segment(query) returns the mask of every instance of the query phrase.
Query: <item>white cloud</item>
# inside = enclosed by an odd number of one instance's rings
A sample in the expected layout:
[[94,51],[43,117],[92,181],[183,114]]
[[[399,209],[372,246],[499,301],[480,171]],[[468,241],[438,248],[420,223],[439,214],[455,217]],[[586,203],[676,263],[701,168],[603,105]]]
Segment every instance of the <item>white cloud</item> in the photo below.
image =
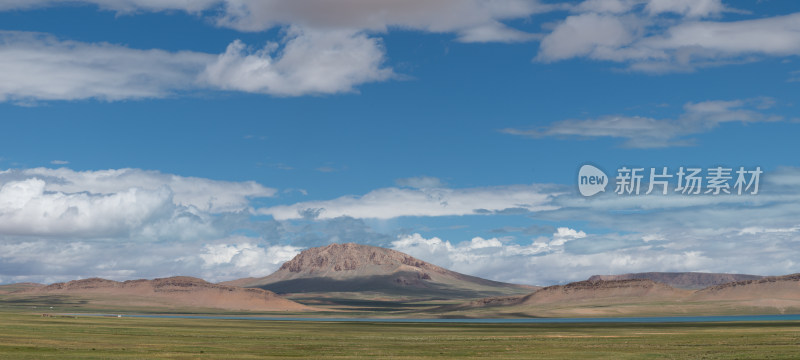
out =
[[175,205],[194,207],[202,211],[215,212],[239,211],[248,209],[250,198],[270,197],[277,193],[275,189],[265,187],[253,181],[236,182],[215,180],[193,177],[185,177],[153,171],[127,168],[91,171],[77,171],[66,168],[53,169],[47,168],[34,168],[32,169],[16,169],[0,171],[0,184],[5,179],[21,179],[38,178],[46,180],[44,190],[50,192],[104,194],[112,194],[137,189],[155,191],[164,188],[168,190]]
[[[550,238],[539,238],[527,245],[521,245],[514,243],[505,243],[498,238],[485,239],[480,237],[454,244],[436,237],[426,238],[417,233],[401,236],[397,240],[392,242],[392,248],[454,271],[496,280],[530,284],[549,284],[553,281],[563,281],[565,278],[557,279],[548,272],[556,273],[572,266],[566,263],[551,269],[535,269],[535,264],[546,256],[557,256],[561,258],[558,254],[563,253],[566,241],[586,237],[585,232],[563,227]],[[575,276],[566,271],[559,276],[571,278]]]
[[[213,214],[176,205],[165,195],[159,208],[137,198],[141,192],[159,196],[158,190],[116,191],[42,191],[42,181],[56,183],[56,177],[4,172],[0,179],[5,188],[0,187],[0,237],[0,281],[60,281],[97,275],[118,280],[188,274],[214,280],[227,280],[240,277],[266,275],[304,247],[351,241],[387,246],[459,272],[504,281],[543,285],[584,279],[591,275],[651,271],[710,271],[769,275],[796,272],[800,246],[799,169],[787,167],[764,172],[759,193],[754,196],[619,196],[605,193],[587,200],[573,193],[551,195],[547,203],[553,210],[529,213],[535,223],[557,224],[545,237],[539,232],[518,238],[509,236],[501,238],[475,236],[461,241],[417,234],[396,237],[373,231],[365,221],[346,217],[313,222],[254,224],[252,218],[244,228],[255,232],[259,225],[277,227],[262,235],[234,236],[236,227],[215,222]],[[480,194],[498,196],[498,188],[450,190],[438,199]],[[20,231],[10,228],[19,224],[14,217],[24,216],[27,227]],[[84,216],[77,222],[61,221],[64,213]],[[518,193],[536,186],[500,187]],[[427,194],[437,199],[436,193],[410,189],[390,189]],[[574,228],[576,220],[593,231]],[[102,207],[117,200],[118,208]],[[122,177],[122,184],[133,180]]]
[[283,96],[297,96],[309,94],[329,94],[355,91],[355,87],[364,83],[387,80],[395,76],[392,70],[383,66],[385,52],[379,38],[370,37],[361,32],[345,31],[311,31],[293,27],[287,30],[282,45],[271,43],[259,51],[249,51],[241,41],[232,42],[223,54],[217,55],[194,52],[169,52],[161,50],[140,50],[104,43],[85,43],[60,40],[45,34],[21,32],[0,32],[0,101],[14,101],[23,103],[40,100],[69,100],[98,99],[110,101],[127,99],[160,98],[173,95],[181,91],[204,90],[233,90]]
[[645,11],[652,15],[664,13],[674,13],[691,17],[703,17],[717,15],[728,9],[723,5],[721,0],[649,0],[645,7]]
[[[435,237],[425,238],[418,234],[400,237],[392,243],[393,248],[406,252],[427,261],[469,274],[504,281],[545,285],[560,282],[582,280],[593,274],[612,274],[653,271],[698,271],[776,275],[796,272],[797,258],[800,254],[800,227],[797,220],[800,215],[800,194],[797,189],[800,173],[797,168],[782,168],[768,171],[761,178],[761,193],[751,196],[686,196],[672,194],[667,196],[621,196],[605,194],[587,200],[575,194],[567,194],[556,197],[553,202],[558,209],[532,214],[534,219],[556,223],[580,221],[594,228],[606,230],[593,234],[562,226],[550,236],[538,236],[527,242],[523,239],[504,240],[476,238],[458,243]],[[493,246],[482,246],[489,240]]]
[[557,227],[557,232],[553,234],[553,240],[548,244],[551,246],[558,246],[563,245],[567,242],[571,240],[584,238],[587,236],[585,232],[572,229],[565,227]]
[[461,41],[472,42],[499,41],[507,42],[529,40],[530,36],[517,30],[507,27],[501,21],[528,17],[533,14],[549,11],[556,6],[541,4],[537,1],[519,0],[499,0],[491,1],[469,0],[441,0],[437,1],[417,0],[345,0],[320,2],[311,0],[282,1],[278,0],[225,0],[225,12],[218,20],[219,25],[246,31],[258,31],[289,24],[324,30],[339,29],[384,32],[391,28],[415,29],[429,32],[458,33]]
[[549,204],[552,195],[539,186],[499,186],[495,187],[458,189],[433,188],[429,189],[385,188],[372,191],[362,196],[347,196],[325,201],[311,201],[258,209],[258,213],[272,216],[277,220],[297,219],[302,218],[304,213],[313,210],[319,219],[330,219],[344,216],[356,218],[388,219],[404,216],[453,216],[491,213],[511,209],[521,209],[525,211],[540,211],[554,208]]
[[29,281],[48,283],[91,277],[100,277],[117,280],[164,277],[177,275],[196,276],[211,281],[223,281],[252,276],[264,276],[276,270],[284,262],[290,259],[299,252],[300,248],[288,245],[277,245],[266,243],[263,239],[238,236],[232,236],[209,242],[201,241],[159,242],[115,241],[80,241],[22,240],[8,239],[0,242],[0,283]]
[[[389,79],[394,75],[391,69],[383,66],[385,54],[378,34],[397,29],[409,29],[432,33],[452,33],[462,42],[515,42],[541,40],[536,60],[550,62],[580,57],[626,64],[631,71],[656,72],[692,71],[700,67],[755,60],[753,56],[795,56],[800,54],[799,13],[751,20],[711,21],[706,19],[738,10],[728,8],[719,0],[589,0],[576,4],[548,4],[533,0],[343,0],[322,2],[311,0],[168,0],[91,0],[77,1],[41,0],[21,1],[7,0],[0,2],[0,11],[83,3],[124,14],[157,11],[183,11],[204,17],[220,26],[243,31],[263,31],[278,27],[288,32],[281,51],[273,44],[249,52],[241,42],[233,42],[222,55],[185,52],[173,53],[156,50],[139,50],[106,44],[87,44],[36,39],[28,35],[0,52],[0,56],[12,60],[1,67],[8,70],[0,80],[15,80],[0,89],[0,99],[68,100],[92,98],[111,100],[167,96],[181,90],[199,88],[197,74],[202,72],[199,83],[225,89],[288,96],[350,92],[359,84]],[[508,25],[508,21],[528,19],[535,14],[570,9],[570,14],[547,34],[531,34]],[[43,74],[23,83],[14,74]],[[40,82],[48,77],[56,79],[54,88],[48,89]],[[29,51],[27,58],[8,49]],[[82,59],[74,53],[93,55]]]
[[208,244],[204,246],[202,252],[198,256],[202,259],[205,278],[215,281],[229,280],[246,277],[252,277],[266,276],[277,270],[281,264],[291,259],[299,253],[301,248],[288,245],[275,245],[267,246],[259,245],[259,239],[243,237],[232,237],[221,241],[215,244]]
[[751,235],[765,233],[791,233],[800,231],[800,225],[795,225],[797,226],[782,228],[767,228],[758,226],[748,227],[744,228],[739,231],[739,235]]
[[179,176],[135,169],[127,169],[80,172],[65,168],[56,169],[36,168],[0,171],[0,236],[51,236],[57,239],[76,237],[128,239],[134,238],[152,241],[163,239],[205,239],[219,235],[227,225],[214,217],[218,214],[227,214],[249,210],[250,198],[272,196],[276,191],[253,182],[232,182]]
[[632,42],[634,38],[635,29],[631,25],[626,23],[619,17],[588,13],[566,17],[565,21],[557,26],[551,33],[544,37],[540,44],[540,50],[537,56],[537,60],[549,62],[582,56],[599,57],[605,57],[610,49],[618,49]]
[[97,276],[120,280],[135,278],[186,275],[228,280],[234,277],[266,274],[297,252],[298,248],[287,245],[271,245],[260,238],[230,237],[231,233],[242,230],[258,234],[273,241],[280,240],[281,227],[276,222],[252,220],[248,211],[250,200],[255,197],[270,196],[276,191],[253,182],[233,182],[180,176],[136,169],[92,171],[76,171],[65,168],[55,169],[38,168],[0,171],[0,275],[4,281],[27,281],[50,282]]
[[[553,201],[558,210],[536,214],[537,219],[556,222],[581,220],[594,227],[623,232],[640,234],[637,238],[651,244],[680,244],[703,252],[715,259],[719,257],[714,251],[731,252],[743,243],[753,247],[753,251],[758,252],[758,242],[769,243],[779,240],[800,241],[797,230],[800,213],[800,193],[797,189],[798,173],[797,168],[781,168],[777,169],[766,169],[760,180],[760,192],[756,195],[728,195],[724,196],[704,195],[687,196],[673,191],[668,195],[620,196],[612,193],[600,195],[589,200],[573,194],[558,197]],[[576,241],[570,241],[566,246],[576,245]],[[787,243],[787,247],[797,246]]]
[[[796,251],[800,238],[795,231],[779,231],[763,234],[739,234],[737,229],[718,231],[713,234],[700,231],[665,235],[648,233],[589,235],[573,229],[563,228],[550,237],[538,238],[528,244],[519,244],[492,239],[486,240],[481,238],[455,243],[435,237],[426,238],[418,234],[402,236],[392,243],[392,248],[440,266],[467,274],[507,282],[537,285],[547,285],[587,279],[590,275],[658,271],[694,271],[772,275],[796,272],[796,258],[800,253]],[[491,241],[493,246],[472,246],[485,241]]]
[[[297,25],[307,29],[356,31],[361,30],[384,32],[391,28],[413,29],[430,32],[458,34],[460,41],[471,42],[499,41],[503,42],[526,41],[532,39],[531,35],[507,26],[501,21],[526,18],[532,15],[565,7],[561,5],[542,4],[536,0],[440,0],[436,1],[418,0],[342,0],[332,1],[298,0],[289,1],[281,0],[79,0],[68,3],[95,5],[102,9],[121,13],[152,12],[175,10],[208,15],[217,25],[243,31],[263,31],[271,28],[292,25]],[[26,9],[64,4],[64,0],[2,0],[0,4],[0,10]]]
[[[699,21],[683,23],[669,28],[664,37],[653,37],[642,44],[656,48],[674,50],[696,48],[710,51],[715,55],[734,56],[751,53],[777,56],[800,55],[800,13],[759,19],[728,22]],[[702,56],[702,52],[698,51],[696,56]]]
[[44,34],[21,32],[0,32],[0,102],[11,101],[21,104],[34,104],[38,101],[97,99],[111,101],[128,99],[161,98],[188,91],[205,90],[231,90],[282,96],[294,96],[356,92],[356,87],[365,83],[384,81],[398,76],[385,63],[385,52],[381,38],[373,35],[397,28],[439,33],[455,33],[462,42],[512,42],[533,40],[536,36],[504,25],[505,20],[520,19],[558,7],[540,4],[534,0],[443,0],[434,2],[423,0],[341,0],[337,1],[281,0],[89,0],[81,1],[35,0],[26,1],[0,0],[0,11],[63,5],[87,4],[124,14],[165,11],[183,11],[205,17],[219,25],[243,31],[263,31],[278,27],[285,36],[279,43],[270,42],[266,46],[250,49],[239,40],[230,43],[225,52],[219,55],[187,51],[140,50],[107,43],[87,43],[63,40]]
[[45,192],[46,183],[40,179],[32,178],[27,180],[7,182],[0,187],[0,232],[4,234],[67,235],[85,235],[92,236],[116,234],[141,225],[170,203],[170,193],[164,189],[154,191],[140,190],[134,188],[108,195],[95,195],[84,193]]
[[773,106],[773,100],[766,98],[723,101],[708,101],[684,104],[684,112],[677,119],[660,119],[636,116],[606,116],[594,119],[576,120],[569,119],[556,122],[542,129],[502,129],[504,133],[538,138],[545,137],[577,137],[581,138],[608,137],[625,139],[624,146],[635,148],[650,148],[692,145],[694,140],[687,136],[710,131],[727,122],[737,122],[746,123],[778,121],[783,118],[764,113],[765,109]]
[[726,21],[699,20],[703,18],[719,16],[726,12],[740,12],[724,6],[720,0],[652,0],[648,1],[598,0],[588,0],[572,8],[575,13],[557,24],[553,30],[542,39],[536,60],[549,62],[581,57],[627,64],[630,70],[655,73],[692,71],[701,67],[756,60],[753,56],[764,57],[800,56],[800,13],[748,20]]
[[296,96],[306,94],[328,94],[354,91],[354,87],[363,83],[381,81],[391,78],[394,74],[391,69],[383,67],[384,52],[380,39],[368,36],[362,33],[349,31],[312,31],[293,27],[288,29],[282,47],[274,42],[257,51],[249,51],[241,41],[235,41],[228,46],[227,50],[205,69],[201,77],[206,82],[222,89],[271,94],[283,96]]
[[104,43],[84,43],[72,41],[62,41],[46,34],[0,31],[0,101],[57,100],[76,100],[94,98],[111,101],[115,100],[163,97],[178,91],[192,88],[197,74],[214,56],[192,52],[169,52],[161,50],[140,50]]

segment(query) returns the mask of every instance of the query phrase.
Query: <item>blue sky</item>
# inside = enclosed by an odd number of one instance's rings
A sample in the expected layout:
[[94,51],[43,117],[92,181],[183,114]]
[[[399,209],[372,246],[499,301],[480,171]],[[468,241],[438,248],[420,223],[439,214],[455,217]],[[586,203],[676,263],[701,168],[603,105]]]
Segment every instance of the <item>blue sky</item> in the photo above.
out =
[[[795,105],[800,84],[800,5],[783,1],[594,0],[563,2],[526,0],[360,1],[309,2],[228,0],[180,1],[114,0],[102,1],[0,1],[0,216],[0,283],[24,281],[50,282],[97,276],[115,279],[187,275],[217,280],[266,275],[304,248],[336,242],[357,242],[394,248],[454,270],[503,281],[543,285],[583,279],[593,274],[645,271],[703,271],[778,274],[798,272],[800,168],[796,158],[800,116]],[[698,167],[763,168],[760,194],[747,196],[617,195],[610,190],[589,199],[579,196],[576,185],[579,166],[595,163],[613,178],[620,167]]]

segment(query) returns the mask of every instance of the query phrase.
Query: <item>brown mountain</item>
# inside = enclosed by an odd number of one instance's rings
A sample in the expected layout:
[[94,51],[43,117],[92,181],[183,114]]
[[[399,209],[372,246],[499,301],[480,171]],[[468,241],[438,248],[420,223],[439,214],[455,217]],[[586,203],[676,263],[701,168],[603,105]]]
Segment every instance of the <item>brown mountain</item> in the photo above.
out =
[[790,275],[765,277],[757,280],[738,281],[710,287],[696,291],[692,296],[692,300],[711,300],[744,301],[750,304],[770,304],[792,306],[800,308],[800,273]]
[[609,281],[601,280],[594,281],[590,280],[570,283],[565,285],[559,285],[546,287],[524,297],[520,299],[520,304],[554,303],[607,300],[625,299],[630,300],[658,299],[665,300],[682,298],[690,293],[685,290],[681,290],[647,279],[631,279],[627,280],[613,280]]
[[51,285],[31,288],[17,292],[29,295],[66,295],[84,298],[94,304],[116,306],[202,308],[213,308],[231,310],[274,311],[302,311],[310,308],[279,296],[272,292],[261,289],[247,289],[210,283],[198,278],[180,277],[161,278],[152,280],[133,280],[121,282],[97,278],[71,281],[66,283],[56,283]]
[[676,289],[667,285],[646,279],[630,279],[628,280],[589,280],[560,285],[545,287],[523,296],[497,297],[475,300],[465,305],[469,307],[504,306],[546,304],[558,304],[562,305],[571,303],[594,302],[602,302],[610,304],[621,301],[644,301],[657,299],[662,300],[674,300],[688,296],[692,291]]
[[435,299],[472,298],[529,293],[538,287],[511,284],[488,280],[451,271],[394,250],[366,245],[347,243],[307,249],[291,260],[283,264],[278,271],[266,277],[242,279],[223,284],[256,287],[273,291],[280,294],[317,293],[336,293],[340,296],[360,297],[396,297],[420,299],[424,298]]
[[520,316],[570,317],[575,316],[664,316],[687,315],[726,315],[800,313],[800,273],[785,276],[765,277],[754,280],[737,281],[708,287],[700,290],[678,289],[647,279],[609,280],[588,280],[562,285],[546,287],[524,296],[514,296],[485,298],[454,306],[443,306],[439,312],[448,316],[468,316],[497,317]]
[[606,280],[604,281],[617,280],[647,279],[668,285],[672,287],[686,289],[700,289],[712,286],[739,281],[756,280],[763,278],[763,276],[740,274],[708,273],[696,272],[646,272],[644,273],[632,273],[617,275],[595,275],[589,278],[589,281],[593,281]]

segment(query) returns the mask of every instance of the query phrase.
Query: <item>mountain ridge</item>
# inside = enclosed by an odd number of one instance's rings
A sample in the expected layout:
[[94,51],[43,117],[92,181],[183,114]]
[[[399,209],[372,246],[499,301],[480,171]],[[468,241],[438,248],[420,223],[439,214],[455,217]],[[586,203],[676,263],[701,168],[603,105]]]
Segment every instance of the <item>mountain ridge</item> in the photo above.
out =
[[587,280],[592,281],[606,280],[604,281],[615,280],[648,279],[656,282],[663,283],[676,288],[689,289],[699,289],[731,282],[750,280],[757,280],[765,277],[764,276],[744,274],[710,273],[702,272],[644,272],[642,273],[630,273],[614,275],[593,275]]

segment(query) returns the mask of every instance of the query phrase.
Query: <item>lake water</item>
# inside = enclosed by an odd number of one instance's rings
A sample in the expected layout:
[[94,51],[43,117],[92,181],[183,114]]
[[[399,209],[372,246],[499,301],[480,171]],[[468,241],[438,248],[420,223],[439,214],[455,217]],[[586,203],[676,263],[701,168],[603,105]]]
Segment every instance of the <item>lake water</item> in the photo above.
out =
[[[514,323],[689,323],[712,322],[769,321],[800,321],[800,314],[787,314],[783,315],[751,315],[729,316],[698,316],[676,317],[623,317],[601,318],[523,318],[501,319],[419,319],[397,318],[321,318],[287,317],[237,316],[174,315],[121,315],[121,317],[150,318],[204,319],[235,320],[286,321],[346,322],[374,322],[397,323],[489,323],[493,324]],[[75,313],[64,315],[75,316],[93,316],[118,317],[118,314],[82,314]]]

